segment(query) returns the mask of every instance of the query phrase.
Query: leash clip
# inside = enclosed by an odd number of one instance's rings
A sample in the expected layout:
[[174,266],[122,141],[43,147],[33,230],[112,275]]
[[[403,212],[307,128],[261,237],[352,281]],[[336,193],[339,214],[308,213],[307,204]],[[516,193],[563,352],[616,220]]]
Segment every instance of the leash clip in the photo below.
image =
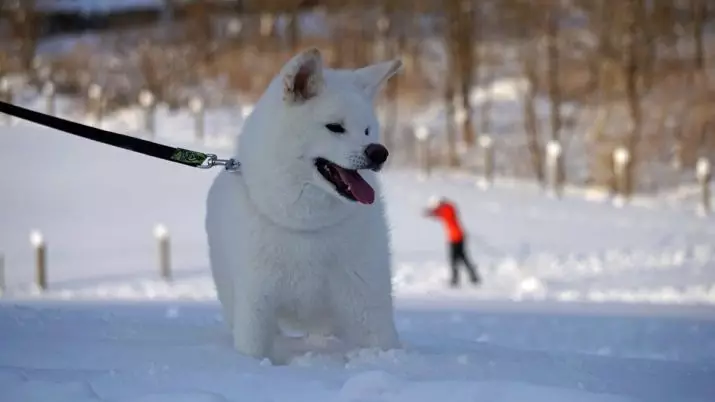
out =
[[225,170],[231,172],[235,172],[239,170],[240,164],[238,161],[232,158],[230,159],[220,159],[214,154],[207,154],[205,162],[201,165],[198,166],[198,168],[205,169],[209,169],[215,166],[225,166]]

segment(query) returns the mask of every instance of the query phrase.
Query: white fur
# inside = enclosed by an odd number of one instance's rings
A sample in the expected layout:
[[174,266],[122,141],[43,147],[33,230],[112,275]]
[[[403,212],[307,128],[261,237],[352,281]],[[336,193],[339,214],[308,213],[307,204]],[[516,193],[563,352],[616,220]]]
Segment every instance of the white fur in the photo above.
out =
[[[293,57],[269,85],[245,123],[238,141],[236,156],[241,163],[241,172],[235,173],[221,171],[208,193],[206,222],[211,268],[226,322],[231,329],[236,350],[249,356],[274,359],[274,340],[283,324],[314,334],[336,336],[353,347],[395,348],[400,346],[393,319],[389,235],[376,172],[360,169],[360,173],[376,191],[374,204],[366,205],[344,199],[318,174],[313,162],[316,157],[323,157],[347,168],[358,168],[364,163],[363,150],[367,144],[379,142],[380,135],[373,102],[383,82],[398,71],[402,63],[398,61],[380,63],[356,70],[323,69],[320,52],[312,48]],[[346,128],[346,134],[337,135],[328,131],[324,125],[340,120]],[[295,77],[307,73],[310,79],[301,81]]]

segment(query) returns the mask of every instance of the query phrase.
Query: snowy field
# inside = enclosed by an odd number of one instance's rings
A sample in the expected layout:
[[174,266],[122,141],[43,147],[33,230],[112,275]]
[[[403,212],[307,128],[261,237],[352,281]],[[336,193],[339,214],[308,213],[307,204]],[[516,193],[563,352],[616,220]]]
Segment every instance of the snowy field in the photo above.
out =
[[[0,402],[31,401],[192,402],[215,401],[461,401],[507,402],[715,401],[715,218],[696,215],[694,198],[680,193],[653,199],[642,198],[617,209],[605,195],[572,188],[561,201],[527,184],[499,179],[493,188],[480,189],[468,175],[437,175],[422,181],[411,171],[387,170],[383,176],[393,237],[397,324],[406,348],[390,352],[339,351],[317,345],[318,353],[296,353],[289,365],[275,366],[243,357],[231,350],[229,334],[222,324],[208,268],[203,228],[204,196],[216,171],[192,169],[15,121],[11,127],[0,125],[0,254],[4,254],[6,291],[0,301]],[[435,193],[457,200],[469,235],[469,249],[485,281],[479,288],[448,289],[442,226],[419,216],[428,198]],[[192,142],[189,117],[160,111],[158,141],[226,155],[231,145],[222,137],[240,129],[241,114],[216,112],[209,116],[207,144]],[[33,286],[33,259],[28,233],[40,229],[48,243],[49,291],[40,294]],[[168,284],[159,279],[153,227],[164,223],[171,233],[174,281]],[[139,124],[130,110],[105,122],[107,128],[130,133]]]

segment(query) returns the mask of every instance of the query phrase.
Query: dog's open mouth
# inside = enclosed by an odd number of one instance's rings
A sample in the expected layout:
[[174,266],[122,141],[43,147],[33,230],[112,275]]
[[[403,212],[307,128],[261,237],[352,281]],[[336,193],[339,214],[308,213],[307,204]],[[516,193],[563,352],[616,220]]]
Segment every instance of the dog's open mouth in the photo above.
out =
[[365,204],[373,204],[375,197],[374,190],[360,175],[357,170],[346,169],[323,158],[316,158],[315,165],[318,171],[328,182],[332,184],[340,195],[350,200],[359,202]]

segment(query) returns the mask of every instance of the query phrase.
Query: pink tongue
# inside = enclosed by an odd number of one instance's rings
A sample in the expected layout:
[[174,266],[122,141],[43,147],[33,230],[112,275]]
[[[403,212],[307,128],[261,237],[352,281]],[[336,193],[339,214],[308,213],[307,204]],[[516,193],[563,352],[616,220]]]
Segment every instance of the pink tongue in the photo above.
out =
[[373,188],[355,171],[348,171],[341,168],[338,168],[339,173],[344,182],[348,184],[351,190],[349,190],[358,201],[364,204],[373,204],[375,196]]

